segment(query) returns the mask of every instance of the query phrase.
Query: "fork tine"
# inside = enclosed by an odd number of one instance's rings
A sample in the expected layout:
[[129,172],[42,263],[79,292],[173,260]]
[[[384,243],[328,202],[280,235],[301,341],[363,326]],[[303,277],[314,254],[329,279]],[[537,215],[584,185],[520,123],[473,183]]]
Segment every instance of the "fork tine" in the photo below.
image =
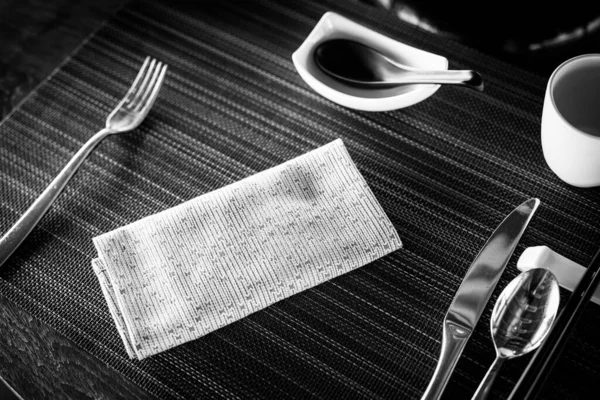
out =
[[163,64],[162,69],[152,91],[149,95],[144,101],[141,105],[140,113],[145,114],[150,110],[154,103],[162,86],[167,69],[167,64]]
[[128,91],[124,97],[124,99],[130,99],[133,93],[137,90],[138,86],[138,84],[144,76],[146,72],[146,68],[148,65],[150,61],[151,57],[147,56],[144,61],[134,81]]
[[144,84],[140,84],[143,78],[147,77],[147,73],[152,66],[153,59],[149,56],[147,56],[144,61],[134,81],[128,90],[126,94],[108,116],[107,118],[107,122],[125,105],[130,104],[135,98],[135,93]]
[[136,104],[132,104],[131,106],[135,111],[139,111],[142,107],[149,97],[160,73],[162,68],[162,63],[158,62],[150,80],[143,94],[139,96]]
[[139,111],[144,105],[147,101],[151,94],[157,81],[159,75],[162,69],[163,64],[160,61],[156,66],[152,75],[152,78],[148,84],[144,93],[140,96],[137,104],[133,105],[134,111]]
[[137,102],[139,99],[141,95],[145,90],[149,79],[152,75],[153,70],[157,60],[151,57],[151,61],[149,66],[145,73],[144,79],[143,80],[141,84],[139,85],[133,98],[131,98],[130,97],[128,106],[133,108],[133,104]]

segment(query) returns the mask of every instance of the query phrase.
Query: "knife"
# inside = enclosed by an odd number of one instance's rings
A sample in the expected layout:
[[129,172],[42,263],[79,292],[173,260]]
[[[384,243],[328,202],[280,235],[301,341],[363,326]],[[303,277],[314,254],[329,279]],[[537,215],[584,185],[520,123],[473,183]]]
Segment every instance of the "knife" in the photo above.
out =
[[499,279],[515,249],[524,231],[540,203],[538,199],[534,198],[525,202],[512,211],[501,223],[496,229],[481,250],[469,268],[449,307],[443,322],[443,333],[441,353],[433,376],[421,400],[439,399],[449,379],[464,348],[491,296]]

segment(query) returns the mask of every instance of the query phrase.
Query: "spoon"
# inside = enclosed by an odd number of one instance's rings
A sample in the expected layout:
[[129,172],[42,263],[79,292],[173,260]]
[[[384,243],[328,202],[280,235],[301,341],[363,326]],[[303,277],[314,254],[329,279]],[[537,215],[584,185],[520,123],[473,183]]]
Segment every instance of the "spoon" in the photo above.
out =
[[472,399],[482,400],[486,398],[501,366],[505,360],[523,355],[536,349],[544,340],[551,328],[558,310],[559,300],[559,288],[557,280],[553,273],[543,268],[536,268],[522,273],[510,282],[500,295],[494,307],[490,323],[491,331],[496,353],[496,357]]
[[334,39],[325,41],[318,45],[314,52],[314,59],[318,67],[333,78],[352,86],[367,88],[388,88],[410,84],[443,84],[460,85],[483,91],[484,86],[482,77],[478,73],[471,70],[444,70],[436,71],[416,69],[402,65],[374,49],[356,41],[345,39]]

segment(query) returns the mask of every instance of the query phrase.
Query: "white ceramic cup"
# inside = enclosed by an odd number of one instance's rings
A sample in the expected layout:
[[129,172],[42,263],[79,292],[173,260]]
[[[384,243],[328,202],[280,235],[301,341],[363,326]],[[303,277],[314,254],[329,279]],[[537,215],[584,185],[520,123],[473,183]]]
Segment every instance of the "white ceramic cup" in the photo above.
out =
[[551,170],[561,179],[572,186],[589,187],[600,186],[600,54],[586,54],[564,61],[552,74],[547,85],[543,109],[541,127],[541,138],[544,157]]

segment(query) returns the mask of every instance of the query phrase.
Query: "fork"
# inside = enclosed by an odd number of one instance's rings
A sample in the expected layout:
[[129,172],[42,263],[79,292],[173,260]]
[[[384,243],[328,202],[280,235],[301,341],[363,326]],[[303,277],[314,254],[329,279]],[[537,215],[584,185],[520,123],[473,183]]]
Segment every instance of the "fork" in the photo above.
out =
[[147,56],[137,76],[125,96],[107,118],[105,127],[90,138],[79,150],[50,184],[19,219],[0,240],[0,268],[26,238],[53,203],[86,158],[101,141],[109,135],[131,131],[140,125],[152,107],[158,95],[166,73],[167,65]]

